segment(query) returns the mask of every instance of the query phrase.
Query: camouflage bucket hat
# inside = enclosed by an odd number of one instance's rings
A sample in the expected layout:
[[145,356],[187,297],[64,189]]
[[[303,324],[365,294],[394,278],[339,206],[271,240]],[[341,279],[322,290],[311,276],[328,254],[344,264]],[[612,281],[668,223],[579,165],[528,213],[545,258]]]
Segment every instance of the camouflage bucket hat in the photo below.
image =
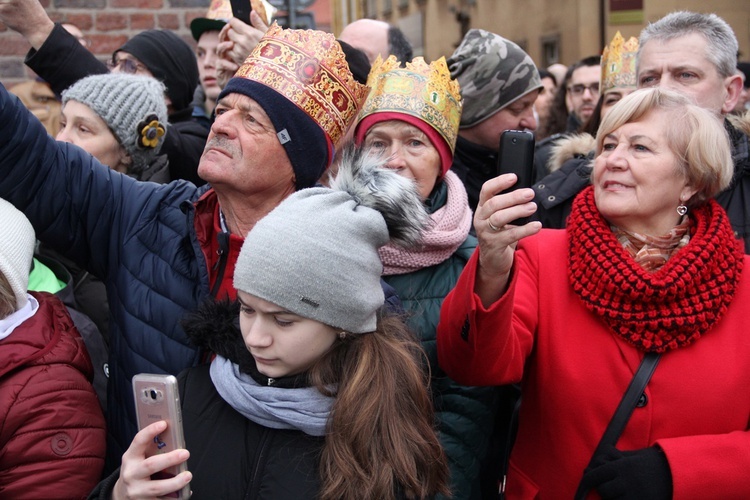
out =
[[451,76],[459,82],[464,103],[460,124],[460,128],[466,128],[479,124],[510,104],[521,98],[530,92],[542,88],[542,84],[534,62],[518,45],[498,35],[479,29],[472,29],[466,34],[461,43],[448,61]]

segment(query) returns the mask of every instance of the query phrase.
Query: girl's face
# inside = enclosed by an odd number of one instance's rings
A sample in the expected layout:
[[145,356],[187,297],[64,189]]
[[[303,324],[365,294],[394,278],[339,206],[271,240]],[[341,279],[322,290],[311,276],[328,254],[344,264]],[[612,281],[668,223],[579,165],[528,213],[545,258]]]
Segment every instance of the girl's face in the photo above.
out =
[[268,377],[276,378],[303,373],[329,350],[337,338],[338,330],[315,320],[301,317],[262,299],[238,290],[237,295],[241,305],[240,314],[240,328],[247,348],[255,360],[259,372]]
[[422,199],[427,199],[435,186],[441,170],[441,160],[438,152],[426,134],[413,125],[397,120],[389,120],[373,125],[367,132],[364,142],[364,147],[371,152],[388,159],[386,167],[394,170],[401,175],[415,181]]
[[58,141],[70,143],[80,147],[92,155],[101,163],[119,172],[127,173],[130,159],[126,152],[102,118],[86,105],[76,101],[69,100],[62,109],[60,129],[56,137]]

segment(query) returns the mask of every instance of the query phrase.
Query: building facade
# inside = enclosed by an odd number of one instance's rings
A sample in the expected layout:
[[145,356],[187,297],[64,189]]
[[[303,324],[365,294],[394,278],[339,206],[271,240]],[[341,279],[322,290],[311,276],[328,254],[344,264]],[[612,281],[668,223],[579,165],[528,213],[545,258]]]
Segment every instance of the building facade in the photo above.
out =
[[675,10],[688,10],[717,13],[731,25],[739,41],[741,60],[750,60],[750,1],[726,0],[330,0],[333,12],[332,26],[336,34],[351,20],[364,17],[384,20],[400,27],[415,46],[415,54],[422,55],[429,61],[451,54],[467,30],[474,28],[481,28],[501,35],[517,43],[524,48],[539,66],[544,67],[556,62],[568,65],[586,56],[600,54],[603,48],[619,30],[625,38],[636,36],[647,23],[654,21]]

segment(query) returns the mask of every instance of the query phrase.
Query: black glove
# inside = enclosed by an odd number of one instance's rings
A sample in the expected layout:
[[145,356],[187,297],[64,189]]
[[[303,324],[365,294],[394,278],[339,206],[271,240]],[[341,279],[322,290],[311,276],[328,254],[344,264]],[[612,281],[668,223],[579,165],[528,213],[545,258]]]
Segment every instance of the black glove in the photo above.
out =
[[621,451],[612,446],[594,458],[592,465],[584,471],[582,483],[588,490],[596,489],[604,500],[623,499],[655,500],[671,499],[673,489],[671,472],[666,457],[661,450],[655,447],[650,447],[632,451]]

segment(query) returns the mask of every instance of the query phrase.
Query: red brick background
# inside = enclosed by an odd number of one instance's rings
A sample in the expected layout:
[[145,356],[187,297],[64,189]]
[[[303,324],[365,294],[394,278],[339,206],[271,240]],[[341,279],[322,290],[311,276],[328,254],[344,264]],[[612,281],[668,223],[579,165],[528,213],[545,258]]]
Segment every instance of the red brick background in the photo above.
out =
[[[195,18],[204,16],[211,0],[40,0],[54,22],[69,22],[79,27],[91,42],[90,50],[102,60],[106,59],[129,38],[142,30],[158,28],[173,30],[185,39],[192,46],[196,45],[189,31],[190,22]],[[30,47],[25,39],[0,23],[0,82],[8,86],[33,76],[32,72],[23,64],[23,59]],[[315,12],[318,29],[330,31],[330,12],[328,0],[318,0],[308,10]]]

